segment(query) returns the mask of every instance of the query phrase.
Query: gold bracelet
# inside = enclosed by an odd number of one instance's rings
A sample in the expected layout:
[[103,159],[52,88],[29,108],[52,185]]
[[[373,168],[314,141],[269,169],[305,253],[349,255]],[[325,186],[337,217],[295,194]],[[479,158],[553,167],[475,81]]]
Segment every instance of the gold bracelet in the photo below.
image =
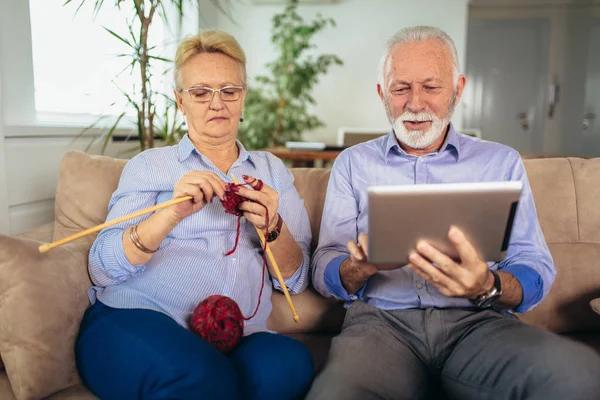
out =
[[137,231],[138,225],[139,224],[135,224],[132,228],[130,232],[130,238],[134,245],[141,251],[148,254],[152,254],[157,252],[158,248],[154,250],[151,250],[144,246],[140,239]]

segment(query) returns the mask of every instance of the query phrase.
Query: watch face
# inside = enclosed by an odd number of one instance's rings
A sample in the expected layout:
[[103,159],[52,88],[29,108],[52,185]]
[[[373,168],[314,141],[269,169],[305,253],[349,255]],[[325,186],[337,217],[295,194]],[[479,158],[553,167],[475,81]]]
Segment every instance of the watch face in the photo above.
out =
[[276,240],[278,236],[278,232],[275,230],[270,232],[269,232],[267,236],[267,242],[270,242]]

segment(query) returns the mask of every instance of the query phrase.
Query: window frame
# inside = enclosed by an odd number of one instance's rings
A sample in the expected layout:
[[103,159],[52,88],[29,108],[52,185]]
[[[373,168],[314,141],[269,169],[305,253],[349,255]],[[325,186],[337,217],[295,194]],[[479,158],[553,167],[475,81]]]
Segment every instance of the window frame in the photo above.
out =
[[[53,136],[68,137],[81,135],[83,130],[95,122],[101,115],[73,113],[57,113],[37,112],[35,105],[35,95],[30,8],[29,0],[0,0],[0,122],[3,127],[3,138],[24,137],[44,137]],[[131,136],[133,140],[137,140],[136,121],[123,119],[113,135],[124,137]],[[107,118],[102,127],[87,128],[83,137],[98,137],[103,135],[117,116]],[[198,10],[190,10],[191,21],[184,21],[184,27],[199,27]],[[172,32],[165,28],[165,42],[179,42]],[[168,13],[176,12],[167,1]],[[177,17],[170,19],[177,21]],[[167,47],[167,51],[174,50]]]

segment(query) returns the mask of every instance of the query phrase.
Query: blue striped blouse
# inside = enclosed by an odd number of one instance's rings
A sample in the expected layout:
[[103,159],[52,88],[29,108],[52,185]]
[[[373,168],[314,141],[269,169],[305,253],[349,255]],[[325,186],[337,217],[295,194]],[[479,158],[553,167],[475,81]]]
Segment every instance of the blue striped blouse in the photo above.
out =
[[[199,211],[180,222],[165,239],[151,261],[144,265],[131,265],[125,256],[122,243],[124,229],[148,218],[150,214],[102,230],[91,248],[89,258],[89,272],[94,286],[88,291],[92,305],[96,299],[109,306],[117,308],[138,308],[155,310],[167,314],[185,328],[194,308],[203,299],[214,294],[227,295],[237,302],[245,316],[251,315],[257,304],[261,282],[263,262],[259,239],[253,225],[242,217],[240,240],[236,252],[228,257],[223,255],[234,246],[237,217],[226,213],[220,201],[213,201]],[[209,160],[199,153],[186,135],[178,145],[147,150],[134,157],[124,168],[119,184],[109,203],[108,221],[172,199],[174,184],[186,173],[193,170],[212,171],[229,183],[233,173],[239,180],[244,173],[261,179],[279,193],[279,213],[303,252],[303,263],[296,273],[285,281],[291,294],[302,292],[308,283],[311,232],[307,212],[293,182],[293,175],[278,158],[267,152],[247,152],[239,141],[240,155],[226,176]],[[277,280],[266,273],[260,307],[255,317],[245,323],[244,334],[267,330],[266,322],[272,308],[270,298],[273,287],[281,289]]]

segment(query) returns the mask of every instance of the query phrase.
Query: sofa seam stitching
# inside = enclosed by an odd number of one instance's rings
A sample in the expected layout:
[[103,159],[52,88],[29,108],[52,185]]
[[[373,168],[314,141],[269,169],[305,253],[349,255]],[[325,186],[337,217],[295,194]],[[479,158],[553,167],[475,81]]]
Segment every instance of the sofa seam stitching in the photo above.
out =
[[574,171],[572,162],[571,158],[567,158],[571,170],[573,181],[573,185],[576,213],[576,221],[578,237],[578,241],[582,240],[581,239],[580,233],[579,218],[579,209],[577,195],[577,188],[576,184]]

